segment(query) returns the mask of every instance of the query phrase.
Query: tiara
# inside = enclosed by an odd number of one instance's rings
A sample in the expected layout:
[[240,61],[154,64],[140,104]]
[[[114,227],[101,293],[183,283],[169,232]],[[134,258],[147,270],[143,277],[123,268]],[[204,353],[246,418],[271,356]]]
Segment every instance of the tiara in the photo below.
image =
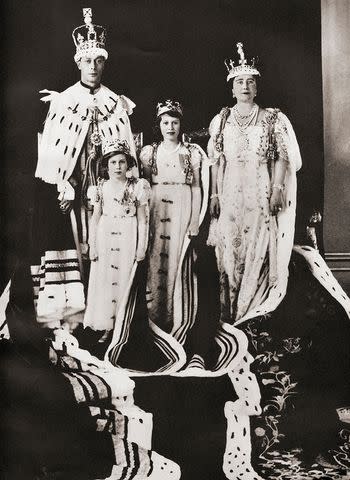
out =
[[172,112],[176,112],[181,116],[183,116],[183,109],[181,104],[177,101],[175,101],[171,99],[168,99],[163,102],[159,102],[157,105],[156,109],[157,113],[157,117],[158,117],[165,113]]
[[255,65],[257,63],[255,58],[251,58],[250,64],[247,63],[243,49],[243,44],[239,42],[237,45],[237,51],[240,57],[239,61],[237,66],[235,66],[235,62],[230,59],[225,59],[225,64],[228,71],[227,81],[239,75],[247,74],[260,76],[260,72],[257,69]]
[[92,23],[92,8],[83,8],[83,15],[85,24],[75,28],[72,34],[73,40],[76,47],[76,51],[74,59],[77,63],[83,56],[90,56],[97,57],[101,56],[107,59],[108,57],[108,53],[105,49],[106,35],[106,31],[104,27]]
[[130,154],[130,148],[128,142],[125,140],[117,140],[107,141],[107,142],[103,144],[102,151],[104,157],[108,154],[115,152],[115,153],[119,153]]

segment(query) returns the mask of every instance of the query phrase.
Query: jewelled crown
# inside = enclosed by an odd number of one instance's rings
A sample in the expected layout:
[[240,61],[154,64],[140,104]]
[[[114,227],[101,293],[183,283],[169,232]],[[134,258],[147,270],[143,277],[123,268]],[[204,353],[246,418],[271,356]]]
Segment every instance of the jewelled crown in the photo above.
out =
[[85,24],[75,28],[72,34],[73,40],[76,47],[76,53],[73,59],[77,62],[84,56],[91,56],[95,58],[101,56],[107,59],[108,57],[108,53],[105,49],[106,31],[104,27],[92,23],[92,8],[83,8],[83,15]]
[[165,113],[172,112],[176,112],[181,116],[183,116],[183,109],[181,104],[177,101],[175,101],[171,99],[168,99],[163,102],[159,102],[157,105],[156,109],[157,113],[157,117],[158,117]]
[[239,42],[237,45],[237,51],[240,58],[236,67],[234,61],[230,59],[225,59],[225,64],[228,71],[227,81],[239,75],[249,74],[252,75],[256,75],[260,76],[260,73],[255,66],[256,62],[256,58],[252,58],[249,63],[248,63],[243,50],[243,44]]
[[105,156],[113,152],[118,153],[130,154],[130,148],[128,142],[125,140],[113,140],[111,141],[107,141],[107,142],[103,144],[102,149],[103,156]]

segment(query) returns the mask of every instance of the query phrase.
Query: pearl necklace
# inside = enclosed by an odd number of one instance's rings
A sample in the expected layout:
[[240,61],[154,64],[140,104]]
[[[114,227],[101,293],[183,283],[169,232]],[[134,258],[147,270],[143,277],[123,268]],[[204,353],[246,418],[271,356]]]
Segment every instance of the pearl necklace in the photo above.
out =
[[254,104],[249,114],[247,115],[241,115],[237,107],[237,105],[234,106],[232,110],[233,114],[233,117],[236,123],[240,130],[245,130],[247,127],[255,122],[258,114],[259,108],[257,104]]
[[160,145],[163,151],[167,153],[168,154],[172,154],[178,151],[181,145],[181,142],[179,142],[175,149],[171,150],[166,149],[163,142]]

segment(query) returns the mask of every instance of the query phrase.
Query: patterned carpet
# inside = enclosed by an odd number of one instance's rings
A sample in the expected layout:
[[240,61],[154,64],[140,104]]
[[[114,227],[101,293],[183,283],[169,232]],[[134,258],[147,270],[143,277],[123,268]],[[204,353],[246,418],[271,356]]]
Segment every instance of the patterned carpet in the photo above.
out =
[[[265,480],[332,479],[350,479],[350,430],[347,423],[338,418],[337,409],[344,407],[344,415],[350,416],[350,386],[347,380],[350,362],[350,323],[344,309],[315,279],[300,255],[292,254],[288,292],[278,309],[270,316],[256,318],[248,322],[244,329],[249,339],[249,349],[255,359],[252,369],[260,382],[262,414],[251,418],[251,436],[254,468]],[[234,394],[232,384],[225,378],[193,380],[184,389],[183,380],[172,378],[172,389],[156,384],[160,379],[155,377],[146,381],[137,380],[136,401],[146,411],[155,412],[154,437],[163,453],[175,458],[182,467],[183,480],[218,480],[223,478],[222,465],[226,424],[223,414],[223,404],[226,399],[233,400]],[[55,405],[60,407],[59,415],[52,419],[52,425],[61,424],[61,417],[70,413],[70,408],[61,409],[65,402],[73,402],[59,377],[50,376],[53,386],[49,389],[46,377],[40,382],[14,372],[17,361],[23,369],[24,354],[36,365],[42,362],[35,334],[27,313],[21,318],[18,308],[12,323],[12,329],[23,348],[20,359],[9,357],[8,368],[12,379],[25,379],[25,392],[29,397],[44,401],[43,392],[54,392]],[[21,444],[23,459],[29,445],[41,440],[39,436],[30,443],[25,435],[18,435],[12,449],[8,453],[10,461],[17,466]],[[68,451],[61,457],[73,464],[87,464],[83,451],[77,450],[84,459],[77,460],[77,453],[70,448],[71,441],[65,443]],[[44,455],[40,446],[41,463],[45,465],[55,464],[57,448],[54,444],[53,454]],[[34,480],[29,475],[8,476],[8,480]],[[52,476],[50,479],[78,480],[77,476],[70,477]],[[13,397],[18,397],[18,386],[14,384]],[[204,457],[210,467],[203,463],[203,452],[211,454]],[[29,438],[34,434],[33,428],[27,428]],[[196,428],[188,428],[189,418]],[[24,404],[20,395],[18,404],[21,408]],[[101,443],[91,439],[94,448]],[[94,456],[94,461],[88,468],[97,467]],[[76,434],[68,430],[67,438]],[[40,478],[50,478],[44,472]],[[80,472],[82,480],[89,478]],[[186,417],[181,411],[186,406]],[[199,458],[194,462],[194,452]],[[174,446],[173,437],[178,439]],[[71,422],[65,422],[67,429]],[[242,475],[238,479],[247,480]],[[41,421],[34,424],[41,426]]]
[[[264,479],[350,479],[350,447],[349,410],[350,398],[348,377],[350,357],[349,347],[350,327],[346,313],[340,305],[314,278],[298,255],[293,254],[290,266],[290,280],[287,295],[273,315],[253,319],[244,328],[250,342],[250,350],[255,359],[253,367],[260,384],[263,412],[259,417],[251,417],[253,451],[256,469]],[[345,418],[340,419],[337,410],[342,408]]]
[[261,461],[259,471],[263,478],[270,480],[339,480],[350,479],[350,471],[340,467],[338,468],[333,468],[322,466],[316,463],[308,467],[300,460],[302,454],[301,450],[296,449],[294,450],[281,453],[274,451],[270,452],[266,455],[266,459]]

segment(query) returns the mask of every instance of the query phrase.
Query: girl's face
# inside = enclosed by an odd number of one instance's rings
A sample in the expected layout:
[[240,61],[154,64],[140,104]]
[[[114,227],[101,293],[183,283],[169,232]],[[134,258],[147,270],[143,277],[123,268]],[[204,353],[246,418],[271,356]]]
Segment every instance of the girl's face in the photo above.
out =
[[245,74],[246,75],[239,75],[233,79],[233,89],[232,87],[233,96],[237,98],[237,101],[246,102],[253,102],[254,98],[257,93],[257,87],[256,80],[254,76]]
[[126,157],[123,153],[116,153],[116,154],[110,157],[108,161],[108,172],[109,178],[118,179],[118,180],[122,180],[126,179],[126,173],[128,169],[128,167]]
[[169,115],[164,113],[161,117],[160,122],[160,129],[162,136],[164,140],[173,140],[171,141],[177,140],[180,132],[180,119]]

